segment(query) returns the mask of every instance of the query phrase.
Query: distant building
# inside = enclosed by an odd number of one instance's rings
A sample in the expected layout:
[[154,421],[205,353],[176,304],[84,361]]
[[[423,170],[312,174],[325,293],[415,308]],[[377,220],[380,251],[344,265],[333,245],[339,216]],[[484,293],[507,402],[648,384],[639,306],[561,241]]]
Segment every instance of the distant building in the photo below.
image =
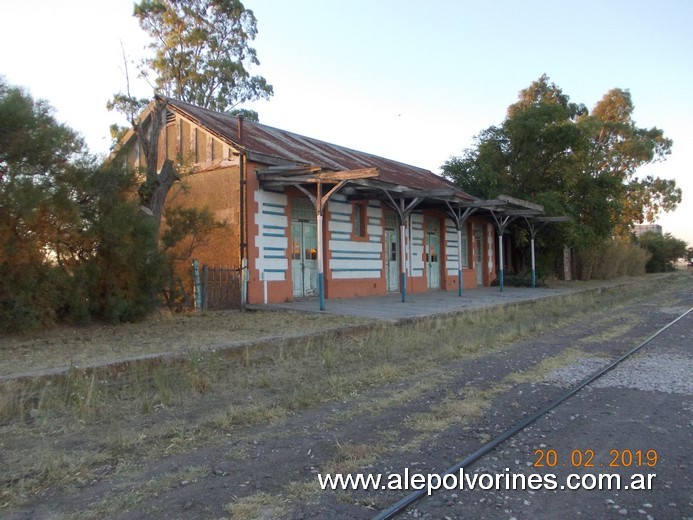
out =
[[662,229],[661,225],[655,224],[649,224],[645,225],[636,225],[634,229],[635,233],[639,237],[643,234],[649,232],[657,234],[662,236]]

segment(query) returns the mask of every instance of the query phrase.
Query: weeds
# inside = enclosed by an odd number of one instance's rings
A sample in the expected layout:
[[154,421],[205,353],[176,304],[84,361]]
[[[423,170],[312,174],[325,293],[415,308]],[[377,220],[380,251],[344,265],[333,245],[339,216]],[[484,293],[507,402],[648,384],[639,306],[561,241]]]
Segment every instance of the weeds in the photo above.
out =
[[346,473],[357,468],[374,461],[380,449],[376,447],[362,444],[341,443],[335,439],[336,447],[336,452],[333,461],[327,464],[323,472],[330,473]]
[[205,466],[190,466],[177,471],[168,473],[156,479],[151,479],[138,487],[120,490],[115,493],[104,498],[92,505],[89,509],[82,511],[76,516],[82,520],[100,519],[112,515],[114,511],[126,512],[137,509],[142,500],[149,496],[192,483],[209,473],[209,468]]
[[286,500],[280,497],[273,496],[263,492],[260,492],[253,495],[239,499],[226,505],[224,509],[231,514],[232,518],[239,520],[269,520],[281,517],[285,512],[286,504]]
[[[426,373],[443,374],[451,362],[471,359],[508,348],[514,341],[545,331],[556,329],[597,309],[609,308],[612,316],[616,307],[653,289],[656,279],[639,287],[632,286],[594,293],[584,293],[521,305],[482,310],[394,326],[380,324],[358,334],[312,336],[303,340],[276,341],[254,348],[244,348],[222,353],[196,353],[183,363],[179,360],[120,367],[103,371],[70,370],[67,375],[46,379],[13,380],[0,383],[0,435],[3,439],[3,450],[16,455],[7,462],[7,475],[15,475],[5,484],[1,503],[22,504],[29,495],[50,486],[71,486],[77,473],[88,475],[107,460],[116,470],[165,453],[171,455],[225,440],[228,432],[260,424],[277,424],[294,412],[329,402],[350,399],[369,388],[388,387],[381,401],[357,404],[350,415],[371,406],[374,411],[420,396],[433,383],[425,382],[400,389],[398,382],[409,382]],[[505,386],[493,387],[479,393],[452,394],[427,416],[412,417],[416,430],[427,431],[475,418]],[[280,514],[287,507],[284,499],[261,494],[228,504],[227,511],[242,518],[252,512]],[[346,445],[336,464],[366,460],[380,449]],[[547,360],[531,371],[508,378],[502,385],[536,380],[551,364],[567,362],[572,352],[564,359]],[[51,450],[36,450],[44,438],[55,438]],[[68,448],[76,443],[80,448],[80,457]],[[161,419],[168,416],[179,418],[175,421]],[[178,409],[176,416],[167,410]]]

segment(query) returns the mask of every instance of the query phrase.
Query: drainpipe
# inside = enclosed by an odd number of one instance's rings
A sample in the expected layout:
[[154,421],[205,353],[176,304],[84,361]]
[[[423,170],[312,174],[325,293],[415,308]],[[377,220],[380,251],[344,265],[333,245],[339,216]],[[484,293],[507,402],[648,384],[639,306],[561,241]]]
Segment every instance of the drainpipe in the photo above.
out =
[[247,177],[245,156],[242,152],[239,159],[240,160],[239,169],[239,225],[241,281],[242,285],[242,308],[247,302],[247,286],[248,280],[247,249],[248,251],[247,242],[248,233],[247,226],[248,220],[245,215],[247,204]]
[[[239,163],[239,208],[240,212],[239,217],[239,228],[241,283],[241,303],[243,309],[247,301],[247,287],[249,278],[248,259],[248,219],[246,218],[247,198],[247,173],[246,168],[247,162],[246,157],[244,152],[240,152]],[[243,127],[244,117],[241,115],[237,115],[237,140],[241,149],[243,148]]]

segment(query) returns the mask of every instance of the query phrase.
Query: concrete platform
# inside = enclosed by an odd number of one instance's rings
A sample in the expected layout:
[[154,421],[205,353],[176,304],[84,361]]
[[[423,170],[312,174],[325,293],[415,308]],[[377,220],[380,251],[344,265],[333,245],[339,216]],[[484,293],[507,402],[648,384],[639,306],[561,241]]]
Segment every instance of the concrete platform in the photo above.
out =
[[583,286],[572,288],[529,288],[507,287],[501,293],[498,287],[487,287],[465,290],[460,297],[456,291],[431,291],[424,293],[408,294],[404,303],[400,293],[392,293],[387,295],[344,299],[325,299],[325,311],[319,311],[319,302],[316,297],[278,304],[248,306],[249,309],[264,310],[281,310],[353,316],[389,321],[443,314],[457,313],[461,311],[534,300],[588,290]]

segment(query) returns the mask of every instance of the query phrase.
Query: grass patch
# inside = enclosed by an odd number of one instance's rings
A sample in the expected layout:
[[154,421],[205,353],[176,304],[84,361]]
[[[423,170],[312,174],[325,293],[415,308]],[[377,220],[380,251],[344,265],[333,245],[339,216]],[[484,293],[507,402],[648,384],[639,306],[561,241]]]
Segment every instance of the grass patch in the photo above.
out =
[[497,384],[485,389],[467,389],[460,395],[448,396],[426,413],[418,414],[410,419],[409,424],[413,429],[422,432],[440,432],[454,425],[468,423],[482,416],[491,404],[491,399],[506,389],[507,385]]
[[204,422],[203,425],[223,431],[231,431],[241,427],[256,424],[273,424],[284,420],[288,413],[286,409],[281,406],[269,406],[262,404],[255,404],[247,406],[233,406],[216,414],[210,419]]
[[[243,429],[254,426],[280,424],[288,415],[328,402],[348,401],[353,404],[359,396],[383,387],[383,402],[359,403],[343,417],[353,416],[371,406],[375,412],[401,404],[431,388],[427,374],[444,374],[451,361],[466,360],[508,348],[517,340],[556,329],[596,311],[612,314],[633,300],[664,290],[661,279],[646,278],[642,284],[571,295],[514,306],[480,310],[397,325],[379,324],[359,333],[312,336],[301,340],[289,339],[226,353],[194,352],[187,361],[161,361],[153,364],[117,367],[108,372],[73,369],[67,375],[50,379],[24,379],[0,383],[0,436],[6,456],[0,511],[26,502],[29,497],[49,487],[74,487],[76,473],[97,479],[97,469],[107,464],[117,473],[156,457],[175,454],[227,441],[230,431],[236,438]],[[494,396],[513,383],[533,381],[553,363],[567,363],[569,358],[546,360],[529,372],[516,375],[485,391],[450,396],[427,417],[417,417],[417,430],[428,431],[473,418],[487,407]],[[286,509],[285,499],[257,494],[255,501],[242,499],[229,505],[240,513],[254,509],[259,514]],[[346,445],[344,454],[332,462],[346,466],[360,464],[379,454],[383,448],[374,446],[360,454],[357,446]],[[410,384],[419,377],[423,382],[398,393],[397,383]],[[229,458],[244,457],[243,448],[229,452]],[[264,313],[264,329],[283,326],[270,323]],[[51,449],[37,449],[49,438]]]
[[574,348],[568,348],[555,356],[547,357],[536,365],[530,370],[516,372],[508,375],[503,382],[511,384],[534,383],[538,383],[544,381],[548,375],[559,369],[574,363],[578,360],[586,355],[582,350]]
[[336,450],[333,459],[324,465],[322,473],[335,474],[340,473],[345,474],[353,471],[361,467],[372,463],[377,459],[378,455],[384,451],[382,447],[375,445],[371,445],[347,443],[341,443],[335,439],[336,443]]
[[[580,343],[586,344],[589,343],[601,343],[610,341],[618,338],[626,334],[636,326],[639,321],[637,317],[630,317],[623,323],[617,323],[612,326],[600,331],[599,333],[586,336],[580,339]],[[616,321],[616,318],[613,317],[607,321]]]
[[[459,393],[448,396],[426,413],[417,414],[409,419],[408,425],[416,431],[427,433],[434,432],[440,432],[454,425],[465,425],[481,417],[489,408],[495,398],[511,389],[515,385],[525,383],[537,383],[545,380],[546,376],[557,369],[573,363],[586,354],[578,349],[570,348],[557,355],[546,358],[529,370],[515,372],[506,376],[502,381],[483,388],[476,387],[466,389]],[[406,446],[411,449],[411,443]]]
[[226,512],[230,513],[234,520],[274,520],[281,517],[286,511],[287,500],[282,497],[274,496],[263,492],[259,492],[227,504],[224,508]]
[[145,483],[116,492],[91,505],[88,509],[73,516],[82,520],[95,520],[107,517],[115,511],[124,512],[135,510],[143,500],[150,496],[193,483],[209,473],[209,468],[205,466],[189,466],[178,471],[165,474],[157,479],[151,479]]
[[58,367],[79,367],[159,353],[185,353],[199,351],[212,353],[216,349],[238,342],[253,341],[276,336],[304,334],[371,322],[361,318],[286,312],[237,312],[233,311],[201,312],[197,314],[173,314],[162,311],[141,322],[115,325],[94,325],[83,327],[73,327],[61,326],[28,335],[0,335],[0,375],[5,375],[52,369]]

